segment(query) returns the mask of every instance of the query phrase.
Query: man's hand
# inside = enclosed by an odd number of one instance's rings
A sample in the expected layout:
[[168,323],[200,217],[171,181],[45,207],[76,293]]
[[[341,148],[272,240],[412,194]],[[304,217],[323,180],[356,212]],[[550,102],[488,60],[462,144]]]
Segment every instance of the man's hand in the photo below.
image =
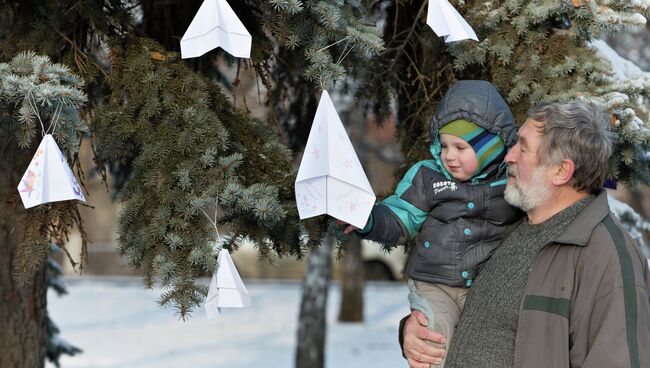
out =
[[445,336],[432,331],[427,327],[428,323],[427,319],[424,314],[414,309],[404,325],[403,334],[404,335],[403,350],[404,354],[407,359],[410,368],[429,368],[431,364],[440,364],[446,353],[444,349],[437,348],[427,343],[427,341],[442,344],[446,342]]
[[344,231],[343,231],[346,235],[355,230],[356,230],[360,229],[356,227],[345,222],[340,220],[336,220],[336,223],[339,225],[349,225],[345,227]]

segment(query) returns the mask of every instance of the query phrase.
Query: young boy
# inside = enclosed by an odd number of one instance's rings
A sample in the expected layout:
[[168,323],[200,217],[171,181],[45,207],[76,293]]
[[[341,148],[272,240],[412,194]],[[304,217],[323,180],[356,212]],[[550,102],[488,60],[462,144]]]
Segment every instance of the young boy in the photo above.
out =
[[480,266],[499,244],[507,225],[514,223],[523,214],[505,202],[503,195],[507,178],[506,165],[502,162],[507,150],[516,143],[516,127],[509,108],[494,86],[487,81],[458,81],[449,90],[440,102],[432,120],[430,150],[434,159],[419,162],[412,166],[398,185],[395,193],[375,206],[365,228],[356,232],[362,237],[388,244],[398,244],[415,237],[415,249],[411,252],[406,270],[409,281],[411,309],[421,310],[429,319],[429,327],[447,337],[447,349],[463,307],[468,290]]

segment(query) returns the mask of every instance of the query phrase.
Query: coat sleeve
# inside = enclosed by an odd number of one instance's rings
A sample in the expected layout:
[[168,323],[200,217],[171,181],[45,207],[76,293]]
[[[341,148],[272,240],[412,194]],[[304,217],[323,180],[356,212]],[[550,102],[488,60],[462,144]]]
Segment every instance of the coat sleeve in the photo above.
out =
[[607,267],[599,272],[593,272],[590,276],[595,288],[599,289],[598,297],[594,298],[592,307],[581,312],[570,324],[571,343],[570,356],[572,367],[597,368],[650,367],[650,310],[649,277],[647,261],[628,237],[620,233],[613,238],[617,251],[612,253]]
[[431,209],[429,188],[430,180],[427,171],[431,170],[426,166],[426,162],[420,162],[412,167],[398,185],[395,193],[373,207],[369,221],[366,226],[358,232],[361,237],[390,245],[399,244],[416,236]]

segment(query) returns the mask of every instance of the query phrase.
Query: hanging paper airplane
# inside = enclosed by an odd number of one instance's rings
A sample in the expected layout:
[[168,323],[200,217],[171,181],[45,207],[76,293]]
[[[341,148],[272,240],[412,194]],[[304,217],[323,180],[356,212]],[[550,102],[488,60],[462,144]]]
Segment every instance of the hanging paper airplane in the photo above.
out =
[[77,199],[86,202],[81,189],[73,173],[51,134],[46,134],[39,146],[18,186],[19,193],[26,209],[45,203]]
[[446,43],[468,39],[478,41],[478,38],[470,25],[465,20],[447,0],[429,0],[427,19],[427,23],[439,37],[444,37]]
[[213,318],[221,313],[221,308],[243,308],[251,305],[251,298],[236,269],[228,250],[222,248],[218,257],[218,265],[217,272],[213,275],[205,304],[206,311],[209,318]]
[[300,218],[303,219],[327,213],[336,218],[359,228],[364,228],[376,198],[352,145],[327,91],[323,91],[311,129],[297,176],[295,184],[296,201]]
[[202,4],[181,40],[181,54],[182,58],[187,58],[198,57],[215,48],[221,47],[235,57],[246,58],[250,57],[251,46],[252,40],[251,36],[230,6],[225,0],[204,0]]

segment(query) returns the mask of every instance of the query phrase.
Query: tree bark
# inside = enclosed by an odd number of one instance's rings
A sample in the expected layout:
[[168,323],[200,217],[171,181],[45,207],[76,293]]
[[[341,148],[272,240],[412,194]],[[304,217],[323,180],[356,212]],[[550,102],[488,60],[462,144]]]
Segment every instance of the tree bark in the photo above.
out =
[[34,275],[30,284],[23,287],[17,285],[13,276],[14,261],[18,244],[22,235],[16,220],[16,211],[7,203],[15,200],[19,201],[16,187],[31,158],[25,151],[16,152],[15,132],[0,128],[0,158],[0,172],[4,173],[0,177],[0,365],[4,368],[24,368],[43,367],[46,354],[46,333],[47,303],[46,264],[45,259]]
[[308,256],[306,269],[303,284],[303,296],[300,309],[298,333],[297,339],[298,343],[296,357],[296,368],[324,368],[324,352],[326,332],[326,311],[328,291],[331,275],[331,267],[332,240],[326,238],[318,248],[311,251]]
[[357,236],[352,236],[348,242],[346,251],[343,260],[343,272],[341,286],[341,299],[340,310],[338,318],[339,322],[363,322],[364,317],[363,315],[364,303],[363,294],[364,278],[361,245],[361,241]]

